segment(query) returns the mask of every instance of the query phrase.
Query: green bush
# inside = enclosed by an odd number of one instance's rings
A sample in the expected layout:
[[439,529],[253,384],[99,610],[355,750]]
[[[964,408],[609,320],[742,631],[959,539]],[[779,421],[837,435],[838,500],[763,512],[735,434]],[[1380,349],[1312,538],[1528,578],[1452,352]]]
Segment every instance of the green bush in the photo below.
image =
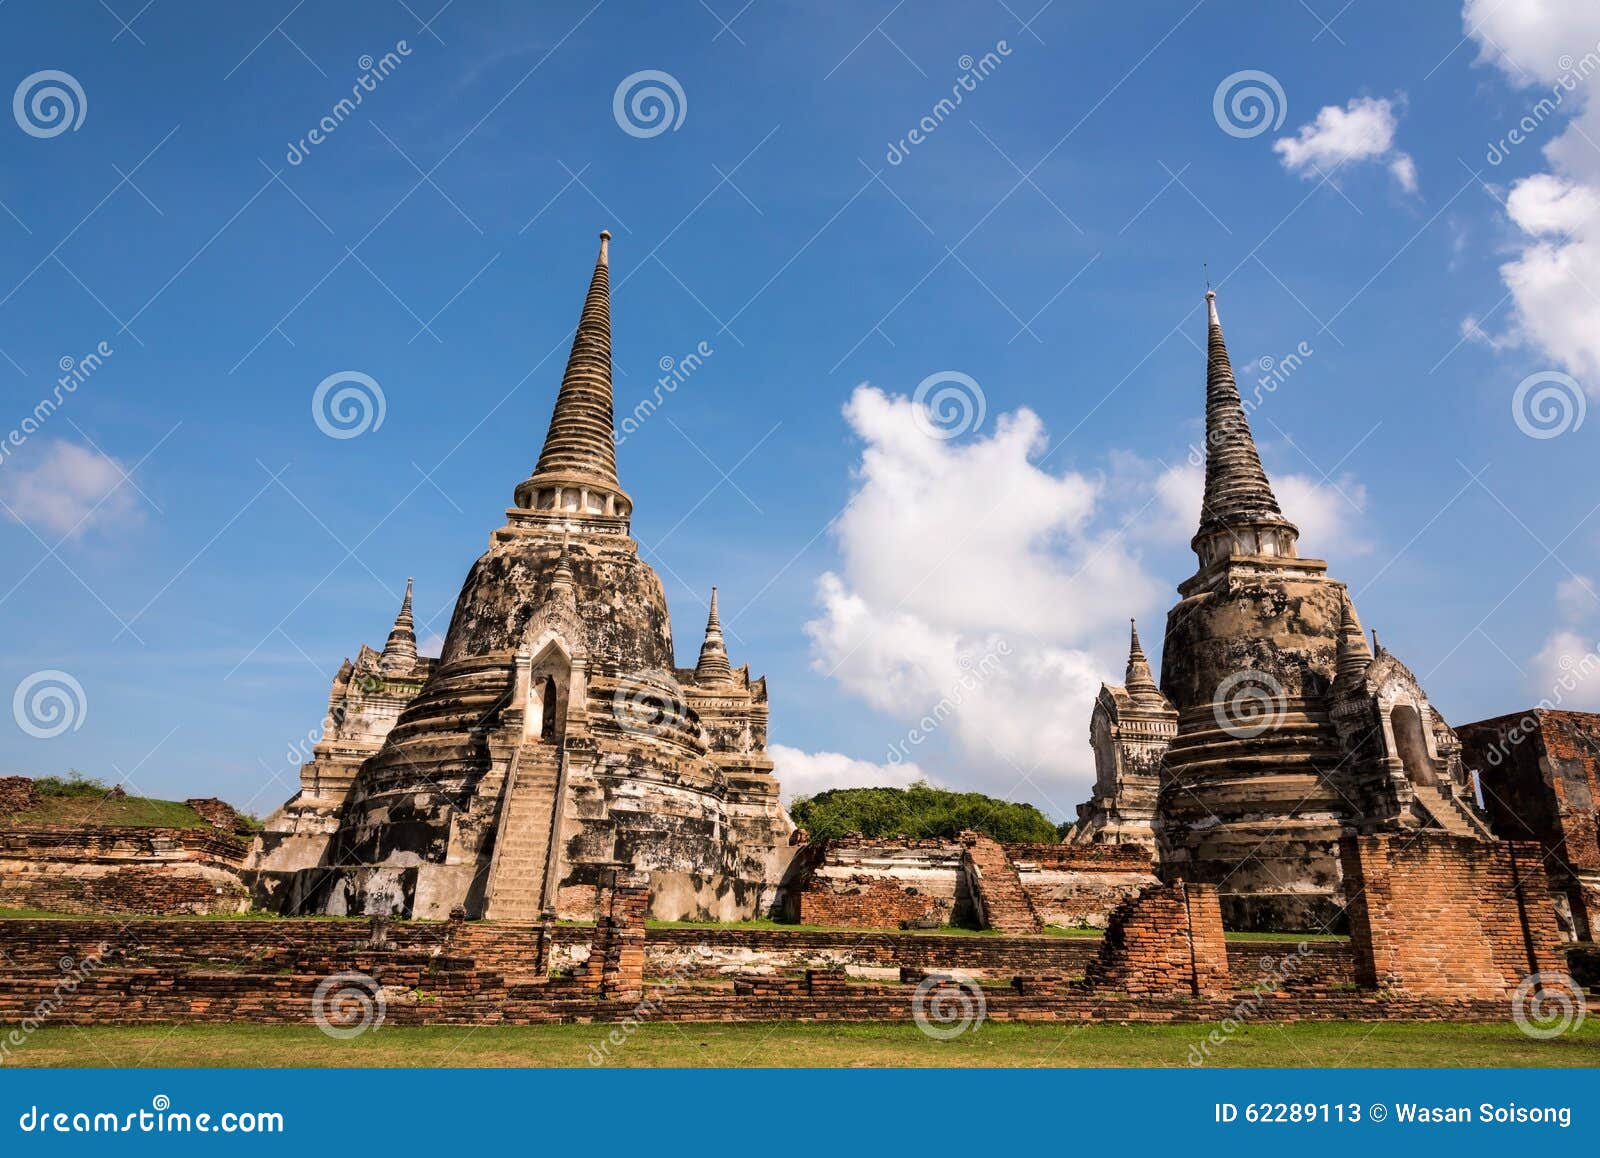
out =
[[111,786],[96,778],[87,777],[75,770],[69,770],[67,777],[47,776],[39,777],[34,780],[35,789],[40,796],[55,797],[82,797],[103,796],[111,791]]
[[959,793],[931,787],[921,780],[904,789],[888,788],[835,789],[794,800],[789,810],[797,826],[807,830],[814,841],[858,833],[868,837],[951,838],[966,830],[977,831],[1004,843],[1056,843],[1056,827],[1035,806],[1001,800],[979,793]]

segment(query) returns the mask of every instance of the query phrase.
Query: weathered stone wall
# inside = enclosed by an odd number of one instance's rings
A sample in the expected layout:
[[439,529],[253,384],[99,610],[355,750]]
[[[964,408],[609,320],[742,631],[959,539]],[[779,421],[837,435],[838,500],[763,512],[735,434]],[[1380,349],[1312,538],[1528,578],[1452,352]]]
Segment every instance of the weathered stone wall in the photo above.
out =
[[1340,847],[1350,898],[1348,908],[1357,982],[1362,985],[1450,998],[1505,999],[1528,974],[1561,971],[1564,950],[1536,843],[1486,842],[1449,835],[1428,833],[1346,837]]
[[[880,929],[976,924],[979,916],[959,840],[844,837],[804,847],[785,885],[786,917],[799,923]],[[1150,852],[1136,845],[1015,844],[1003,846],[1028,901],[1044,924],[1068,928],[1104,928],[1113,907],[1157,881]]]
[[1130,844],[1106,844],[1054,845],[1012,844],[1004,847],[1035,910],[1044,924],[1067,928],[1105,928],[1112,910],[1150,885],[1157,883],[1150,849]]
[[1099,954],[1086,971],[1086,981],[1093,988],[1134,994],[1186,992],[1195,995],[1226,993],[1232,986],[1217,887],[1181,881],[1171,886],[1150,886],[1114,911]]
[[31,909],[79,914],[145,914],[156,915],[242,912],[248,905],[248,893],[238,874],[245,852],[243,844],[209,829],[170,829],[139,827],[104,827],[89,829],[18,828],[0,831],[0,907]]
[[797,923],[884,929],[915,925],[928,927],[970,922],[974,915],[962,863],[962,848],[957,841],[840,838],[804,849],[788,892],[789,914]]

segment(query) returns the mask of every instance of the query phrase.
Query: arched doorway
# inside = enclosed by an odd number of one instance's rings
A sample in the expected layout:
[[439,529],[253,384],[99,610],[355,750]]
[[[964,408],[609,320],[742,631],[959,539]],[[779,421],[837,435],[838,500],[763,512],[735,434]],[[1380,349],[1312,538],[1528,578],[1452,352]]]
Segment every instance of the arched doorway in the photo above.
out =
[[1408,704],[1397,704],[1390,710],[1390,723],[1398,755],[1408,778],[1413,784],[1436,785],[1438,777],[1429,749],[1421,715],[1418,709]]

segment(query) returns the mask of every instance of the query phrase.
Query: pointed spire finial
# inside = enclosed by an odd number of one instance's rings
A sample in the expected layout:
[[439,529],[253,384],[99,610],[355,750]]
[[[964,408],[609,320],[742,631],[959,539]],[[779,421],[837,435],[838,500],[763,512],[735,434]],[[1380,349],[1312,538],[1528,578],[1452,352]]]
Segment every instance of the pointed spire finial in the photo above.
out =
[[532,475],[516,487],[515,502],[523,510],[548,511],[552,516],[627,518],[632,506],[619,484],[616,468],[609,279],[609,230],[602,230],[591,282],[582,309],[541,454]]
[[553,598],[559,594],[564,595],[575,591],[575,577],[570,558],[570,532],[564,530],[556,567],[551,574],[546,598]]
[[1206,403],[1206,472],[1200,524],[1192,544],[1203,566],[1236,554],[1294,557],[1298,529],[1283,515],[1263,469],[1231,366],[1217,310],[1215,290],[1206,289],[1208,323]]
[[732,680],[732,671],[725,645],[719,613],[717,588],[712,586],[709,611],[705,636],[696,669],[696,677],[699,682]]
[[1366,637],[1356,613],[1352,602],[1346,592],[1341,611],[1341,619],[1336,656],[1335,685],[1343,690],[1350,690],[1359,685],[1373,660],[1373,652],[1367,648]]
[[380,662],[383,667],[390,669],[404,667],[414,664],[418,658],[412,604],[413,580],[408,578],[402,603],[383,650]]
[[1137,630],[1136,621],[1130,618],[1130,648],[1125,677],[1124,687],[1130,696],[1139,701],[1159,700],[1163,698],[1142,647]]

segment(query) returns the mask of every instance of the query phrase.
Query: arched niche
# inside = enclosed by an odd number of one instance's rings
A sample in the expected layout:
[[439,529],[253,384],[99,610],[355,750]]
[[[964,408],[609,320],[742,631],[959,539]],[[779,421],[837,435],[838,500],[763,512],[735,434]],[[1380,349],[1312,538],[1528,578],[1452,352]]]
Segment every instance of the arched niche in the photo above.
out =
[[1438,776],[1422,715],[1417,707],[1404,702],[1395,704],[1390,710],[1389,717],[1397,755],[1401,761],[1408,779],[1413,783],[1437,785]]
[[572,659],[559,639],[540,640],[530,663],[525,710],[525,738],[559,745],[564,737],[569,707],[572,676]]

